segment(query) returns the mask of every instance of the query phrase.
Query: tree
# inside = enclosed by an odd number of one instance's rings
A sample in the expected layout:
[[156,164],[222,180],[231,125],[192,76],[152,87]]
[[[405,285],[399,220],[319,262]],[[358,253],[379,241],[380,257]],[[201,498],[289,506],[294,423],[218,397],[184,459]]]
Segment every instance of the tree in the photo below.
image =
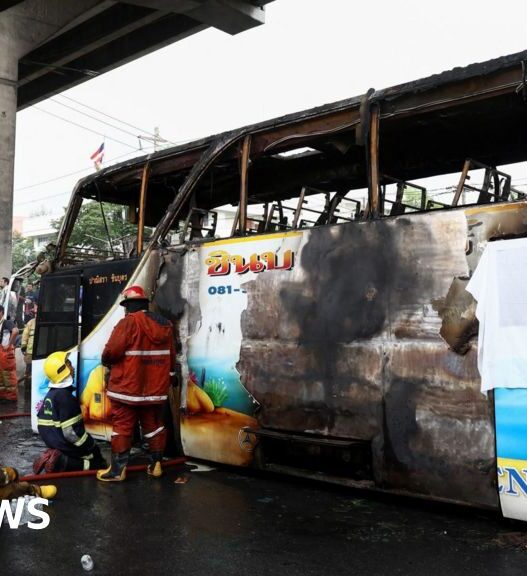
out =
[[[422,199],[422,190],[415,188],[410,185],[406,185],[403,197],[403,203],[414,207],[420,210]],[[425,202],[426,204],[426,197]]]
[[26,264],[35,260],[36,258],[36,252],[34,248],[34,242],[32,238],[24,238],[19,232],[14,232],[12,239],[12,272],[14,273]]
[[[101,210],[101,205],[95,201],[83,203],[76,220],[69,240],[68,245],[83,248],[110,251],[110,244]],[[107,226],[114,248],[122,249],[122,239],[131,236],[135,238],[137,226],[126,221],[124,210],[124,206],[102,203]],[[52,227],[59,230],[65,216],[51,222]]]

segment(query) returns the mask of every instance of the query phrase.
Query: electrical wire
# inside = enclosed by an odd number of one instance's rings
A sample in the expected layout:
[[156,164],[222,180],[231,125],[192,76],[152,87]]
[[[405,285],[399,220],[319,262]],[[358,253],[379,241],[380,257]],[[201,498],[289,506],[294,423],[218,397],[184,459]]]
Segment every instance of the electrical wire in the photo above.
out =
[[48,63],[34,61],[23,58],[20,62],[24,64],[39,66],[43,68],[47,68],[55,70],[61,70],[80,73],[93,78],[99,76],[100,72],[94,70],[88,69],[84,69],[61,65],[56,65]]
[[[36,106],[33,107],[37,110],[87,131],[98,135],[104,138],[131,148],[135,152],[143,152],[155,147],[155,145],[136,147],[85,126],[52,112]],[[154,133],[144,130],[134,125],[102,112],[86,104],[60,93],[59,97],[64,98],[74,103],[84,107],[110,119],[140,131],[155,138],[156,136]],[[69,109],[122,132],[135,138],[139,138],[139,136],[112,124],[99,119],[91,115],[59,101],[55,98],[50,98],[54,103],[61,105]],[[90,170],[90,168],[84,168],[47,180],[19,188],[15,189],[15,192],[24,191],[36,187],[55,182],[68,177]],[[189,139],[174,142],[164,139],[168,144],[174,145],[184,143],[189,141]],[[129,152],[114,158],[110,162],[133,153]],[[17,206],[31,203],[34,201],[16,203]],[[52,198],[64,195],[66,193],[63,193],[44,198]]]
[[77,113],[85,116],[96,121],[112,128],[120,131],[126,134],[135,138],[139,138],[138,135],[103,120],[99,119],[94,116],[61,102],[54,98],[50,98],[51,101]]
[[[36,187],[38,187],[50,183],[78,174],[85,172],[92,169],[92,167],[88,167],[72,172],[47,180],[15,189],[14,192],[19,192]],[[107,161],[108,163],[113,162],[120,159],[133,153],[133,152],[127,152],[118,156],[114,157]],[[134,150],[134,152],[140,152],[147,150],[154,147],[154,145],[143,148],[143,150]],[[59,196],[66,193],[60,193],[43,199],[51,198]],[[32,203],[33,201],[18,203],[17,205]]]
[[72,172],[47,180],[15,189],[14,191],[17,192],[24,191],[32,188],[41,186],[46,184],[55,182],[62,179],[84,172],[91,169],[91,168],[85,168]]
[[82,125],[56,114],[49,111],[41,108],[37,106],[33,106],[33,108],[39,111],[64,121],[77,127],[90,132],[98,135],[108,140],[110,140],[130,148],[134,150],[138,150],[138,148],[129,144],[116,139]]
[[14,201],[14,206],[20,206],[34,203],[59,197],[68,195],[71,193],[69,192],[64,192],[56,194],[55,194],[23,202],[18,203]]
[[[127,122],[121,120],[115,117],[100,111],[95,108],[81,102],[63,94],[57,96],[59,96],[86,108],[110,119],[116,121],[133,129],[148,135],[152,137],[156,137],[156,135],[150,131],[144,130],[134,125]],[[170,144],[174,145],[178,142],[173,142],[169,140],[165,140]]]

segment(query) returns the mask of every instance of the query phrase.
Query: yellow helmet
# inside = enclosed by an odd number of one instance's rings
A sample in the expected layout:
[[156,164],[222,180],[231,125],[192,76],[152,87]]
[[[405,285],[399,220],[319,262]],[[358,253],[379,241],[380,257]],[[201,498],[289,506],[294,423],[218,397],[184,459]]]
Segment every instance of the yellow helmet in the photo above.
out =
[[47,357],[44,363],[44,371],[47,377],[52,383],[57,384],[63,381],[66,377],[70,375],[66,361],[68,359],[69,353],[63,351],[59,351],[51,354]]

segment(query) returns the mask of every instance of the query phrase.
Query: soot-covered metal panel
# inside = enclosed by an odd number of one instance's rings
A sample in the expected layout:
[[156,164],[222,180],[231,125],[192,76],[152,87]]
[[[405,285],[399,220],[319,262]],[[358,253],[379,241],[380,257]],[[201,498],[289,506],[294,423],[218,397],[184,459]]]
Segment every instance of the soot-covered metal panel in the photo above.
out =
[[260,423],[266,427],[301,433],[314,433],[329,437],[362,439],[371,442],[375,482],[379,488],[414,492],[437,498],[461,500],[482,506],[496,506],[494,478],[494,436],[489,401],[480,393],[474,348],[465,356],[454,353],[440,335],[442,320],[433,304],[448,294],[453,279],[468,272],[466,251],[469,229],[463,209],[445,213],[401,217],[388,221],[366,222],[314,229],[306,233],[299,260],[301,271],[287,281],[264,274],[247,285],[248,303],[242,318],[243,339],[238,367],[243,383],[261,404]]
[[384,401],[384,442],[382,454],[382,487],[392,490],[406,490],[439,498],[447,498],[484,506],[496,506],[494,434],[490,401],[479,392],[480,385],[476,362],[476,353],[473,349],[467,356],[461,357],[437,344],[406,342],[391,347],[384,377],[385,386]]

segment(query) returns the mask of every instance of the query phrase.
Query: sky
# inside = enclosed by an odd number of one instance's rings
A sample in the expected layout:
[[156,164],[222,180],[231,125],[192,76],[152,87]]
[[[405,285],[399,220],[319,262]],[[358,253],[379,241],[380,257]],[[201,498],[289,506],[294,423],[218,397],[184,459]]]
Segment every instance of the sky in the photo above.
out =
[[[176,144],[364,93],[371,87],[378,89],[526,49],[525,28],[527,5],[519,0],[478,0],[452,1],[378,0],[374,3],[348,0],[276,0],[266,6],[266,21],[264,25],[233,36],[214,29],[206,30],[103,75],[18,113],[16,144],[14,214],[27,216],[42,213],[56,216],[67,203],[76,181],[94,171],[90,156],[105,139],[105,166],[139,154],[137,135],[151,133],[157,125],[164,138]],[[125,133],[72,110],[67,105],[125,129]],[[94,110],[131,124],[133,128],[97,114]],[[75,126],[56,115],[82,126]],[[517,171],[513,176],[521,178],[522,173]]]

